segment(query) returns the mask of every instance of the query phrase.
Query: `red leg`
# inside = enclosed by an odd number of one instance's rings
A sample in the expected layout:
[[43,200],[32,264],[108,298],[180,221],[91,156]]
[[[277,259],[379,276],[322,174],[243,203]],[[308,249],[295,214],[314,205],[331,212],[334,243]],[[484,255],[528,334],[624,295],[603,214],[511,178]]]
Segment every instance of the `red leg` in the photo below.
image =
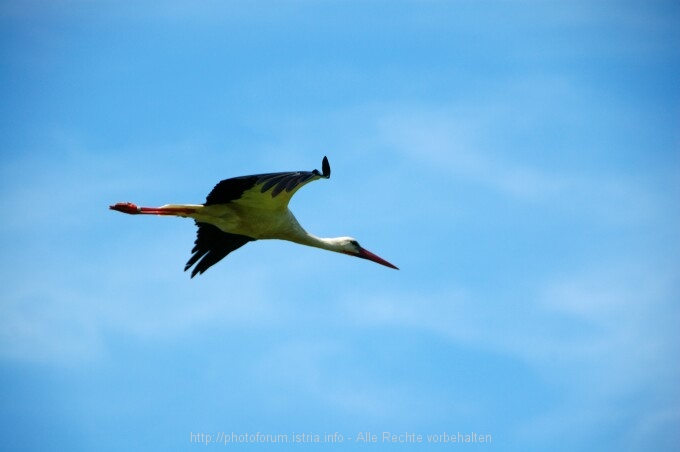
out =
[[110,209],[129,214],[150,214],[172,216],[188,216],[196,211],[196,207],[175,207],[171,206],[163,207],[138,207],[137,205],[127,202],[129,203],[118,203],[109,207]]
[[137,214],[141,213],[139,207],[132,203],[127,202],[129,203],[118,203],[114,205],[109,206],[110,210],[115,210],[123,213],[132,214]]

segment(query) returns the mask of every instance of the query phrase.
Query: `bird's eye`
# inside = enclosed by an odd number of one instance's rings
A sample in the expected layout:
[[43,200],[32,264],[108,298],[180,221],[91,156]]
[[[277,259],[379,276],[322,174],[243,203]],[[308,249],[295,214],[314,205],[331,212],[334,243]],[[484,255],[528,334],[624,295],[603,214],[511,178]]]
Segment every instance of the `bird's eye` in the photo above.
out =
[[359,245],[358,241],[354,240],[351,240],[350,243],[351,244],[354,246],[359,247]]

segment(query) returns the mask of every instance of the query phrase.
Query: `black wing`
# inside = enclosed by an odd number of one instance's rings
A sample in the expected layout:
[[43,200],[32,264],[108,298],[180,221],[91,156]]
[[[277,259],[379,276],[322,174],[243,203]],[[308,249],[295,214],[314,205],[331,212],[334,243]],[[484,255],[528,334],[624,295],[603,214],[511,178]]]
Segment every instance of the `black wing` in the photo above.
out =
[[[329,179],[330,175],[330,167],[327,157],[324,157],[322,163],[322,173],[317,170],[307,171],[269,173],[257,175],[236,177],[224,180],[217,184],[207,197],[204,205],[224,204],[235,201],[242,200],[249,203],[269,203],[274,202],[285,207],[294,193],[306,183],[323,178]],[[269,198],[260,196],[269,191],[271,196]]]
[[210,224],[196,221],[198,229],[194,247],[192,250],[193,255],[186,264],[184,272],[196,264],[191,273],[191,278],[206,271],[210,267],[218,262],[225,257],[231,252],[239,248],[249,242],[256,240],[252,238],[237,234],[226,233],[215,226]]

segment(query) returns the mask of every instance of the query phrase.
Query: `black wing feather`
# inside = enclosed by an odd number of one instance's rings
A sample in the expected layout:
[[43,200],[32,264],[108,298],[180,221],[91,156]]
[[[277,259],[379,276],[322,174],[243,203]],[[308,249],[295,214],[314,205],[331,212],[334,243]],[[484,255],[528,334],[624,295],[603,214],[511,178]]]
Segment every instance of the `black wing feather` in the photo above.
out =
[[260,192],[264,193],[271,190],[272,199],[284,191],[290,192],[300,185],[305,183],[315,177],[330,178],[330,168],[327,157],[324,157],[322,164],[322,170],[321,174],[318,170],[308,171],[286,172],[270,173],[257,175],[237,177],[223,180],[216,185],[207,197],[204,205],[225,204],[240,199],[245,191],[249,190],[256,186],[261,184]]
[[258,180],[259,176],[242,176],[223,180],[216,185],[207,197],[204,205],[224,204],[238,199],[242,196],[244,192],[255,186]]
[[330,178],[331,172],[329,162],[326,156],[325,155],[322,161],[322,176],[325,178]]
[[193,254],[185,266],[184,272],[196,264],[191,274],[191,278],[206,271],[210,267],[218,262],[225,257],[231,252],[256,239],[242,235],[229,233],[224,232],[215,226],[207,223],[197,221],[198,230],[194,248],[192,250]]

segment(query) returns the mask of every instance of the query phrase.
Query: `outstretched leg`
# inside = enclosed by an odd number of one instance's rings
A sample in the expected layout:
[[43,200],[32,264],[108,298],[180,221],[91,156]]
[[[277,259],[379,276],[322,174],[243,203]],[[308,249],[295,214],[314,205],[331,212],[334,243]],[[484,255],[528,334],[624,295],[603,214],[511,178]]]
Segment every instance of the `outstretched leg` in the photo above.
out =
[[126,202],[128,203],[118,203],[108,207],[113,210],[128,214],[149,214],[173,216],[180,216],[185,217],[190,216],[195,213],[203,207],[202,205],[167,205],[159,207],[140,207],[132,203]]

